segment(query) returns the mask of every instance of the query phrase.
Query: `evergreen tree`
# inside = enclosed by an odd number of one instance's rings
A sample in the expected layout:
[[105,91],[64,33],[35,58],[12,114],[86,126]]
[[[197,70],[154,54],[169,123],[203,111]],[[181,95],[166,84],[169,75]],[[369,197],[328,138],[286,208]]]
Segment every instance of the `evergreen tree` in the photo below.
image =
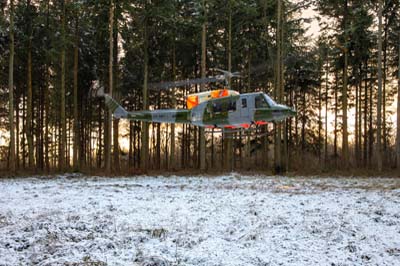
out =
[[16,171],[15,160],[15,138],[14,115],[14,1],[10,0],[10,18],[9,35],[10,41],[9,72],[9,79],[8,83],[9,93],[9,118],[10,130],[9,128],[10,136],[10,141],[9,164],[9,168],[12,173]]

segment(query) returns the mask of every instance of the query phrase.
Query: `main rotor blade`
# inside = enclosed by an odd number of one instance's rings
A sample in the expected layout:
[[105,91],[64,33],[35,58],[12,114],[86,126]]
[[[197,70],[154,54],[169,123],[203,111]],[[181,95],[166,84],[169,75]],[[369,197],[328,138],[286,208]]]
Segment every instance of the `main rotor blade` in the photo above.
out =
[[155,90],[160,89],[167,89],[176,87],[189,86],[189,85],[202,84],[221,81],[223,80],[223,78],[217,77],[207,77],[209,78],[204,78],[190,79],[177,81],[165,82],[155,83],[151,83],[148,85],[149,89]]
[[[222,75],[218,75],[213,77],[202,78],[174,81],[154,83],[149,83],[148,86],[149,89],[154,90],[166,89],[178,87],[187,86],[198,84],[203,84],[215,82],[221,82],[228,78],[233,78],[235,77],[240,78],[249,74],[244,71],[242,72],[230,72],[217,68],[212,69],[222,73]],[[250,68],[250,73],[254,75],[267,72],[268,65],[265,63]]]
[[265,73],[268,69],[268,64],[266,63],[262,63],[254,66],[251,66],[250,69],[245,70],[241,71],[231,72],[221,69],[217,68],[213,68],[213,69],[222,73],[222,75],[228,78],[242,78],[248,76],[249,74],[257,76],[258,75]]
[[222,73],[222,75],[221,79],[224,78],[224,79],[238,77],[236,78],[240,78],[242,77],[240,72],[229,72],[229,71],[217,68],[213,68],[211,69]]

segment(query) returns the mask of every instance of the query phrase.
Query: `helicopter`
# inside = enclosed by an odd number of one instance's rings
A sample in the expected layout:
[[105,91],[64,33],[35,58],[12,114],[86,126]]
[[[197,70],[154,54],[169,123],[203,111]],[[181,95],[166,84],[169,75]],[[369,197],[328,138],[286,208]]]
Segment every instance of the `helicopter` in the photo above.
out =
[[105,98],[105,102],[115,118],[120,118],[138,121],[162,123],[176,123],[189,124],[200,127],[225,130],[228,129],[248,129],[253,126],[265,125],[270,122],[277,122],[282,121],[287,118],[295,116],[296,112],[293,108],[277,103],[264,92],[256,92],[240,94],[239,92],[230,89],[230,80],[233,78],[241,77],[239,72],[231,72],[219,69],[215,69],[223,74],[214,77],[202,78],[160,83],[152,83],[148,85],[150,89],[160,88],[165,89],[196,84],[202,84],[212,82],[225,82],[225,86],[219,89],[190,94],[186,96],[186,101],[187,109],[167,109],[132,111],[127,111],[114,99],[109,95],[105,93],[103,89],[97,91],[97,96],[101,96]]

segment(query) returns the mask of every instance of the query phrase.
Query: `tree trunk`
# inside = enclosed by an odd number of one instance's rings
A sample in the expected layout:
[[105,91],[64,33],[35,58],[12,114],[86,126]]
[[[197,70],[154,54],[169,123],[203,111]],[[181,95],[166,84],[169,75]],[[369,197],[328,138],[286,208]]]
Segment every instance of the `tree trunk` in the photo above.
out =
[[10,134],[10,141],[9,164],[9,168],[12,173],[14,173],[16,169],[15,164],[15,136],[14,113],[14,57],[14,4],[13,0],[10,0],[10,25],[9,29],[10,43],[9,71],[9,112]]
[[326,58],[326,64],[327,64],[325,76],[325,87],[326,85],[325,92],[325,135],[324,140],[325,138],[324,149],[324,157],[325,167],[328,161],[328,103],[329,83],[329,76],[328,78],[329,72],[329,56],[327,53]]
[[[65,148],[66,156],[66,160],[65,158],[66,164],[66,168],[69,168],[70,166],[70,156],[71,138],[71,129],[69,120],[66,116],[66,150]],[[66,113],[70,113],[72,112],[71,108],[72,109],[71,105],[67,106],[66,107]]]
[[74,121],[74,131],[73,154],[73,166],[75,171],[79,171],[80,167],[80,160],[78,157],[80,153],[79,148],[80,150],[80,142],[78,108],[78,71],[79,49],[79,25],[78,27],[79,15],[77,11],[75,19],[75,32],[74,55],[74,63],[73,86],[73,101],[74,105],[73,109]]
[[[45,168],[48,173],[50,170],[50,156],[49,158],[50,151],[49,130],[50,110],[49,91],[50,81],[49,64],[50,66],[49,60],[50,62],[49,57],[46,52],[45,77],[45,89],[44,98],[45,118],[45,122],[44,145],[44,154]],[[50,39],[49,21],[50,15],[50,0],[48,0],[46,4],[47,5],[46,18],[46,35],[47,39]],[[47,42],[46,47],[47,50],[51,49],[50,48],[49,42]]]
[[62,32],[61,34],[62,38],[61,57],[61,90],[60,94],[61,98],[61,108],[60,112],[61,116],[60,119],[61,125],[59,153],[59,169],[64,172],[65,168],[65,160],[66,138],[66,123],[65,98],[66,94],[65,89],[65,48],[66,44],[65,35],[65,25],[66,15],[65,0],[62,0],[61,4],[62,6],[62,11],[61,22]]
[[[143,46],[144,52],[144,80],[142,93],[143,103],[143,109],[146,110],[148,109],[148,44],[147,21],[146,19],[144,26],[144,48]],[[141,168],[143,172],[147,172],[149,145],[148,146],[149,137],[149,133],[148,131],[149,127],[148,122],[142,122],[141,139]]]
[[[168,166],[169,170],[174,170],[176,169],[176,165],[175,160],[176,160],[175,153],[175,124],[173,123],[171,124],[170,137],[170,153],[169,162]],[[175,36],[174,34],[172,57],[172,70],[173,80],[176,80],[176,51]],[[172,88],[171,95],[171,108],[176,108],[175,88]]]
[[[280,41],[280,53],[279,57],[280,63],[280,100],[279,98],[280,103],[284,103],[286,98],[285,96],[284,89],[284,37],[285,15],[285,5],[284,7],[285,2],[283,1],[281,3],[282,5],[281,14],[281,18]],[[288,169],[288,152],[287,141],[288,143],[287,137],[288,137],[287,133],[286,120],[282,122],[280,126],[282,131],[281,135],[281,137],[283,133],[283,148],[281,148],[281,163],[282,169],[285,173]]]
[[99,170],[102,166],[102,161],[103,147],[102,143],[103,143],[102,137],[104,133],[103,132],[103,116],[102,109],[103,103],[100,101],[98,112],[98,118],[97,116],[98,122],[97,147],[97,153],[96,157],[97,161],[97,167]]
[[302,97],[302,108],[303,112],[301,120],[302,123],[301,128],[301,146],[302,154],[304,157],[304,154],[306,146],[306,129],[305,131],[307,119],[306,110],[308,105],[306,97],[306,93],[304,90],[302,93],[301,91]]
[[[282,0],[278,0],[277,15],[276,46],[277,44],[276,63],[276,68],[275,72],[276,74],[275,81],[276,79],[275,93],[275,97],[278,102],[282,104],[282,94],[281,96],[282,88],[282,79],[281,75],[282,75],[281,71],[282,57],[281,59],[282,53],[281,49],[282,43],[281,35],[282,27]],[[282,166],[281,141],[282,129],[280,123],[274,122],[275,129],[274,158],[274,169],[275,173],[279,174],[283,171]]]
[[186,153],[185,154],[186,145],[185,147],[186,141],[185,135],[186,133],[186,129],[187,125],[184,124],[182,127],[182,131],[181,144],[181,158],[180,163],[182,167],[182,169],[185,165],[185,155]]
[[[24,133],[26,130],[26,101],[25,92],[22,92],[22,132]],[[26,146],[25,144],[26,134],[22,134],[21,138],[20,147],[21,145],[22,163],[22,168],[25,169],[26,167]]]
[[337,167],[337,159],[338,155],[337,150],[337,137],[338,113],[338,88],[339,90],[338,83],[338,74],[339,73],[335,72],[335,79],[336,85],[334,93],[335,104],[334,115],[334,155],[335,167]]
[[344,24],[345,37],[344,50],[344,60],[343,77],[342,100],[343,98],[342,107],[342,113],[343,117],[342,126],[342,162],[343,168],[347,169],[349,165],[349,160],[348,139],[348,118],[347,113],[348,99],[347,95],[348,87],[347,89],[348,81],[348,73],[347,75],[348,67],[348,63],[349,51],[347,27],[348,11],[348,4],[346,0],[345,5]]
[[[201,49],[201,77],[204,78],[206,77],[206,37],[207,29],[206,22],[207,24],[207,19],[205,18],[202,27]],[[205,132],[203,127],[202,126],[199,130],[199,167],[202,171],[206,169],[206,149],[205,136]],[[202,3],[204,14],[205,17],[207,15],[206,9],[206,5],[205,0],[203,0]],[[201,84],[201,90],[202,92],[204,88],[204,84]]]
[[[120,96],[118,88],[118,72],[119,68],[118,55],[118,19],[119,13],[118,0],[115,1],[115,2],[113,28],[114,26],[113,35],[113,50],[114,48],[113,55],[113,97],[119,100]],[[113,168],[116,172],[120,172],[120,161],[119,138],[119,119],[114,119],[113,122]]]
[[[232,161],[233,159],[233,151],[232,147],[233,137],[233,133],[224,133],[226,137],[224,139],[224,143],[225,159],[224,163],[225,167],[225,170],[230,171],[234,170],[233,169]],[[230,0],[228,2],[228,44],[227,51],[228,67],[228,71],[231,72],[232,70],[232,5],[232,1]],[[228,82],[229,86],[231,86],[231,80],[232,79],[228,78]],[[228,88],[231,89],[230,87]]]
[[400,169],[400,36],[399,34],[398,51],[398,77],[397,99],[397,123],[396,142],[396,159],[397,169]]
[[[383,56],[383,62],[380,62],[383,64],[382,75],[382,105],[381,134],[381,138],[383,142],[381,145],[382,167],[383,167],[389,158],[388,159],[387,152],[387,137],[386,132],[387,134],[386,125],[386,91],[387,63],[387,32],[388,26],[387,28],[388,19],[386,15],[384,25],[382,25],[381,33],[382,35],[382,28],[384,32],[384,37],[382,45],[383,46],[382,50]],[[386,5],[383,2],[382,5]]]
[[34,154],[33,133],[32,122],[33,118],[32,115],[33,111],[32,100],[32,29],[30,13],[30,0],[28,0],[27,3],[28,14],[27,15],[29,32],[28,39],[29,37],[28,43],[28,47],[27,52],[28,50],[27,61],[27,111],[26,130],[25,132],[28,143],[28,163],[29,169],[33,169],[34,165]]
[[16,153],[15,157],[16,163],[15,161],[16,169],[19,169],[20,165],[20,158],[19,154],[20,148],[20,115],[19,100],[20,99],[16,98],[15,105],[15,128],[15,149]]
[[378,34],[378,86],[377,109],[377,161],[378,171],[381,172],[382,170],[382,137],[381,139],[382,131],[382,116],[381,112],[382,108],[382,35],[382,4],[383,6],[382,0],[379,0],[378,21],[379,19]]
[[134,151],[134,131],[133,133],[134,127],[134,123],[133,121],[129,121],[129,141],[128,158],[128,171],[132,166],[133,168],[134,159],[133,155]]
[[364,90],[364,130],[363,157],[363,164],[365,168],[367,166],[368,156],[368,109],[368,88],[367,84],[368,74],[368,62],[365,62],[365,71]]
[[[114,4],[113,0],[110,0],[109,23],[109,65],[108,72],[109,76],[108,93],[111,97],[113,94],[113,43],[114,13]],[[111,147],[112,119],[112,115],[111,111],[107,108],[106,110],[105,133],[105,166],[107,173],[111,173]]]
[[[369,122],[368,141],[369,142],[368,145],[369,145],[368,150],[368,165],[371,166],[372,164],[372,159],[374,152],[374,138],[373,119],[373,101],[374,95],[373,93],[374,87],[372,83],[373,82],[370,82],[369,87]],[[372,72],[370,76],[371,78],[372,74]]]
[[150,124],[151,128],[151,143],[149,152],[149,156],[151,164],[150,163],[149,168],[154,169],[158,168],[157,167],[156,152],[156,142],[157,138],[156,133],[156,123],[152,123]]
[[[320,86],[319,84],[318,93],[318,155],[319,163],[321,163],[322,144],[322,81]],[[319,78],[322,79],[322,77]]]
[[[31,49],[31,44],[29,44],[28,52],[27,75],[27,108],[26,113],[27,111],[26,122],[26,132],[25,130],[26,137],[28,144],[28,167],[33,170],[34,164],[34,154],[33,139],[32,114],[33,110],[32,103],[32,70]],[[31,41],[28,42],[31,43]]]
[[362,83],[363,75],[362,62],[360,62],[359,67],[358,91],[358,114],[355,119],[358,119],[358,124],[357,133],[358,131],[357,138],[357,144],[358,148],[357,153],[357,165],[359,168],[362,164],[363,145],[362,144],[362,90]]
[[45,86],[41,85],[39,88],[39,102],[37,110],[39,119],[37,128],[36,133],[37,131],[37,139],[38,137],[37,146],[38,154],[37,161],[37,165],[40,170],[43,171],[44,167],[44,115],[44,102]]
[[354,140],[355,150],[354,148],[355,156],[355,166],[358,167],[359,159],[359,151],[358,134],[358,130],[359,126],[358,121],[358,114],[359,100],[358,102],[359,96],[359,88],[360,90],[359,84],[356,84],[355,89],[356,89],[355,94],[355,121],[354,119],[355,126],[354,130],[355,136]]
[[156,156],[156,161],[155,165],[158,170],[162,169],[161,168],[161,133],[161,127],[160,129],[161,124],[160,123],[156,123],[155,128],[156,126],[156,134],[157,140],[155,150]]

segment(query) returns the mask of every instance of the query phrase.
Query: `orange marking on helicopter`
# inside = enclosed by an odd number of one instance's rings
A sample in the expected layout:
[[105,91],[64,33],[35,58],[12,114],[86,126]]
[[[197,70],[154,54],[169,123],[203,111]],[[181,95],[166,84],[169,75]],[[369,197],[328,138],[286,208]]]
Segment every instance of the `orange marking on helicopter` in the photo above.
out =
[[211,98],[218,98],[225,97],[229,95],[229,91],[226,89],[219,89],[211,91],[210,96],[211,94]]
[[193,94],[186,96],[187,108],[191,109],[197,106],[202,102],[206,101],[210,99],[214,99],[224,97],[231,95],[235,95],[239,94],[237,92],[226,89],[218,89],[212,91],[204,92]]
[[256,121],[255,124],[258,125],[264,125],[268,124],[268,122],[262,121]]
[[234,129],[237,127],[230,125],[226,125],[228,126],[224,126],[224,128],[230,129]]
[[192,109],[194,107],[198,105],[198,96],[196,95],[189,95],[187,98],[187,107],[188,109]]
[[250,124],[246,123],[242,124],[239,125],[243,128],[249,128],[250,126]]

